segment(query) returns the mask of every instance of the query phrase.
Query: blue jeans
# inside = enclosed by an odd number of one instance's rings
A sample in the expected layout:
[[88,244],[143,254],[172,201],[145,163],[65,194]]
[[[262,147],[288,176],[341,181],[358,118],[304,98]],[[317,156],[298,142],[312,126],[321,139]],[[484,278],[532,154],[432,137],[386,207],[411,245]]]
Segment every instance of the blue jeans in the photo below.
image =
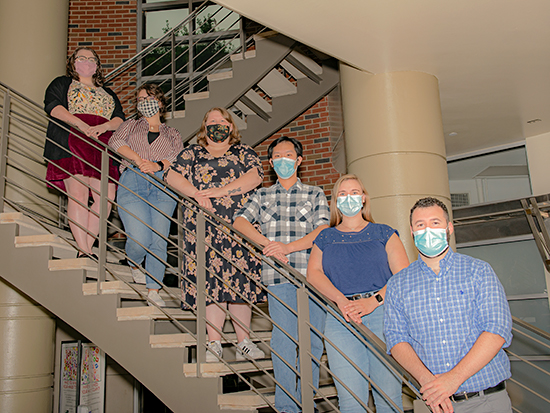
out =
[[[302,410],[280,387],[284,387],[291,395],[301,402],[301,392],[300,381],[295,373],[276,355],[272,352],[273,367],[275,378],[280,384],[276,386],[275,395],[275,406],[278,411],[293,413],[297,413]],[[296,340],[298,339],[298,332],[297,317],[269,293],[268,300],[270,317],[283,329]],[[299,371],[299,359],[297,351],[297,345],[279,328],[273,325],[271,347],[285,360]],[[267,287],[269,292],[275,295],[295,311],[297,310],[297,288],[288,282],[283,284],[271,285]],[[324,328],[326,312],[310,298],[309,303],[309,311],[310,323],[323,333]],[[311,354],[319,360],[323,352],[323,339],[311,329]],[[313,385],[318,389],[319,381],[319,364],[312,360]]]
[[[162,191],[146,178],[137,174],[131,166],[122,173],[117,194],[117,202],[120,207],[118,211],[127,235],[126,252],[130,260],[140,265],[145,258],[146,280],[147,289],[158,289],[162,287],[154,279],[162,282],[165,270],[165,263],[167,256],[167,241],[157,233],[167,237],[170,229],[170,219],[176,206],[177,201]],[[165,214],[163,214],[146,203],[143,198],[156,207]],[[162,179],[162,171],[154,173],[156,177]],[[143,199],[133,194],[130,189]],[[141,221],[145,222],[150,228],[144,225]],[[135,215],[140,221],[131,214]],[[150,229],[154,228],[157,232]]]
[[[333,316],[329,313],[327,317],[325,329],[325,337],[329,340],[345,354],[391,398],[402,411],[402,385],[400,380],[362,343],[344,326],[345,320]],[[327,341],[326,346],[330,370],[366,405],[368,403],[369,389],[369,382]],[[342,413],[357,413],[366,411],[352,395],[338,381],[334,380],[338,394],[339,408]],[[384,342],[384,306],[382,305],[371,313],[362,317],[362,323]],[[382,395],[373,388],[373,392],[377,413],[393,413],[397,411],[386,401]]]

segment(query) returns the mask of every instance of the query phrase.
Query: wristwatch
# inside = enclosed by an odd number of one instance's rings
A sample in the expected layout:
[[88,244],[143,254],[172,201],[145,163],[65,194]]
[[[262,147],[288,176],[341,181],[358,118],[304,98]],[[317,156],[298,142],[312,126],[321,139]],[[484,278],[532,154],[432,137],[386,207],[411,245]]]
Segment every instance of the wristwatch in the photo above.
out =
[[380,305],[381,304],[382,304],[384,300],[384,298],[380,295],[382,294],[376,293],[374,296]]
[[160,169],[159,171],[163,171],[164,169],[164,165],[162,161],[157,161],[156,163],[159,165]]

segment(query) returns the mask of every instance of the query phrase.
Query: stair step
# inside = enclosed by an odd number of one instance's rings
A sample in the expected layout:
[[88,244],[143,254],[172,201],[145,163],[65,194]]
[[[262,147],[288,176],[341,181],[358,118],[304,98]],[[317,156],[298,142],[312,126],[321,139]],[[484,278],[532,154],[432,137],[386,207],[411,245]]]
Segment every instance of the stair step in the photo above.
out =
[[[196,340],[190,334],[184,333],[178,334],[159,334],[150,336],[150,343],[153,348],[170,348],[174,347],[181,348],[196,345]],[[267,341],[271,339],[271,331],[262,331],[251,334],[251,340],[255,342],[263,341]],[[226,333],[226,338],[222,338],[222,343],[236,342],[237,338],[235,333]]]
[[66,250],[70,251],[74,253],[76,249],[70,244],[61,239],[60,237],[54,234],[38,234],[34,235],[19,236],[15,237],[15,244],[16,248],[31,247],[49,246]]
[[[166,320],[169,318],[156,307],[148,306],[141,306],[139,307],[129,307],[117,308],[117,317],[118,321],[128,321],[151,320]],[[178,320],[195,320],[196,318],[192,312],[188,310],[183,310],[175,308],[165,308],[166,312],[171,316]]]
[[198,100],[203,99],[208,99],[209,97],[209,92],[207,91],[203,92],[200,92],[189,94],[184,95],[185,102],[190,101]]
[[97,263],[89,258],[69,258],[71,259],[66,259],[48,260],[48,269],[51,271],[76,270],[80,269],[87,270],[97,270]]
[[272,69],[259,83],[258,81],[258,86],[266,93],[273,98],[283,96],[285,96],[297,93],[297,87],[291,82],[282,74],[276,69]]
[[0,224],[6,224],[15,223],[23,227],[31,230],[31,233],[48,233],[46,229],[45,229],[35,221],[22,213],[18,212],[5,212],[0,214]]
[[[250,50],[245,52],[245,59],[255,58],[254,57],[256,56],[256,51],[254,50]],[[239,61],[243,60],[242,55],[242,53],[238,53],[231,56],[231,61],[236,62],[234,61]]]
[[272,105],[263,98],[257,93],[253,90],[249,90],[244,96],[251,100],[251,101],[259,107],[265,112],[270,113],[268,112],[272,112]]
[[[180,110],[178,111],[174,111],[174,116],[173,118],[184,118],[185,116],[185,110]],[[166,119],[172,119],[172,113],[171,111],[170,111],[166,113]]]
[[314,73],[318,75],[322,75],[323,71],[322,67],[309,57],[303,54],[296,50],[293,50],[290,54],[290,56],[294,58]]
[[[144,295],[147,295],[147,289],[145,285],[141,284],[134,284],[131,276],[126,278],[126,280],[109,280],[101,283],[101,294],[123,294],[130,297],[131,295],[138,296],[134,289],[125,282],[132,282],[135,289]],[[166,301],[176,302],[174,295],[179,298],[181,294],[180,290],[167,292],[163,287],[159,293],[162,299]],[[83,284],[83,295],[97,295],[97,282],[90,282]]]
[[207,79],[209,82],[233,78],[233,71],[231,70],[226,70],[214,73],[213,73],[207,76]]
[[[272,359],[263,359],[253,362],[246,361],[238,362],[229,362],[228,364],[236,371],[240,373],[245,373],[258,371],[258,369],[254,363],[257,364],[265,369],[272,369]],[[202,363],[200,367],[201,373],[204,377],[217,377],[234,374],[233,370],[223,363]],[[184,377],[196,377],[196,363],[184,363],[183,367]]]
[[233,120],[237,126],[238,130],[244,130],[247,128],[247,124],[241,117],[236,114],[231,110],[230,111],[231,115],[233,119]]
[[[218,404],[222,410],[253,410],[251,411],[270,406],[262,397],[252,390],[222,394],[218,394]],[[335,397],[337,394],[336,388],[332,385],[327,385],[325,386],[321,386],[320,390],[325,397]],[[270,403],[274,404],[274,387],[259,389],[261,394],[268,399]],[[319,396],[314,398],[317,399],[323,399]]]

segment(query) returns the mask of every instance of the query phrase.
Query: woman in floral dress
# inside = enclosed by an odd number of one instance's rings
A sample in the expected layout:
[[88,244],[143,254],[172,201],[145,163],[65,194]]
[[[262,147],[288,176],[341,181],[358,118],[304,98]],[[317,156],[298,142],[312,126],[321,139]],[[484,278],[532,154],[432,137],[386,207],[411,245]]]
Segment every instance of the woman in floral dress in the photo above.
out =
[[[66,192],[69,198],[67,212],[70,227],[79,250],[78,257],[93,256],[92,247],[99,232],[99,200],[101,153],[97,144],[86,138],[91,137],[107,143],[112,133],[124,120],[124,114],[118,98],[112,90],[103,86],[104,78],[99,57],[93,49],[79,46],[68,59],[66,75],[58,77],[51,82],[46,91],[44,102],[46,112],[58,121],[48,125],[44,156],[49,161],[45,178],[50,184]],[[109,166],[109,174],[114,180],[119,178],[118,166],[111,160]],[[116,188],[115,182],[108,182],[108,199],[114,199]],[[90,209],[87,208],[90,192],[94,201]]]
[[[172,165],[166,176],[166,181],[184,194],[195,199],[199,205],[214,212],[217,216],[230,223],[235,212],[245,204],[249,196],[263,180],[263,171],[260,159],[252,148],[240,143],[240,134],[230,114],[224,108],[213,108],[206,113],[197,137],[198,143],[183,150]],[[207,222],[206,228],[207,296],[206,317],[215,327],[206,324],[209,340],[208,362],[217,362],[222,355],[221,336],[218,330],[222,330],[226,315],[224,309],[228,309],[231,314],[238,341],[237,360],[243,360],[247,357],[256,359],[265,357],[265,353],[249,340],[249,329],[251,317],[251,308],[243,297],[254,303],[266,299],[261,289],[259,275],[260,268],[259,261],[253,258],[231,238]],[[192,232],[185,232],[186,250],[192,258],[186,256],[184,261],[182,290],[184,307],[195,308],[197,295],[196,280],[196,240]],[[189,231],[195,231],[196,225],[196,209],[189,204],[183,206],[184,224]],[[255,279],[251,280],[230,263],[236,264]],[[224,258],[212,249],[208,248],[210,244],[224,255]],[[214,276],[219,276],[223,282]]]

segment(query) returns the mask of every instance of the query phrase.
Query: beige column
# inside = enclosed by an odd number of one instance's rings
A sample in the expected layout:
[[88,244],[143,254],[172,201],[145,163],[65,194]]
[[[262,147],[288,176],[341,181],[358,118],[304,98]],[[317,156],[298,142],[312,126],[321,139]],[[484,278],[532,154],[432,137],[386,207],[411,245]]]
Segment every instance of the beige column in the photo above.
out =
[[385,223],[398,230],[411,260],[416,259],[417,254],[409,229],[409,210],[418,199],[427,196],[436,197],[444,202],[450,210],[450,194],[439,96],[438,81],[433,75],[419,72],[404,72],[384,73],[375,75],[341,64],[340,66],[348,171],[359,176],[370,194],[373,216],[376,222]]
[[2,359],[0,366],[0,412],[17,412],[50,413],[52,406],[53,369],[55,334],[55,322],[51,315],[41,307],[24,296],[0,279],[0,352]]
[[[55,335],[55,321],[48,312],[0,280],[0,352],[2,359],[0,366],[0,412],[39,412],[50,413],[52,408],[53,363]],[[53,78],[65,73],[68,24],[68,0],[30,0],[26,1],[0,1],[0,81],[42,105],[45,88]],[[48,193],[44,184],[32,180],[10,168],[6,176],[27,188],[51,199],[56,202],[58,197]],[[12,123],[9,134],[20,134],[42,146],[45,138],[16,127]],[[34,200],[8,190],[6,196],[24,204],[33,204]],[[26,163],[40,176],[45,176],[45,166]],[[35,115],[15,103],[15,109],[29,116]],[[19,161],[26,162],[24,157],[18,157],[10,151],[8,155]]]
[[[0,1],[0,65],[0,81],[29,98],[42,107],[45,89],[54,78],[65,73],[67,52],[68,14],[68,0],[30,0],[26,1]],[[30,191],[57,203],[59,197],[54,193],[48,191],[43,183],[8,166],[7,178]],[[13,136],[24,135],[28,142],[24,150],[37,152],[32,157],[42,156],[45,134],[11,123],[9,132]],[[37,204],[36,198],[8,185],[6,191],[6,197],[32,209],[37,209],[43,214],[55,220],[58,216],[49,208],[40,208]],[[8,154],[12,159],[11,164],[22,164],[38,176],[45,177],[45,167],[42,163],[33,162],[9,150]],[[34,119],[42,125],[47,125],[47,121],[13,99],[11,109]],[[10,149],[16,145],[9,145]]]

